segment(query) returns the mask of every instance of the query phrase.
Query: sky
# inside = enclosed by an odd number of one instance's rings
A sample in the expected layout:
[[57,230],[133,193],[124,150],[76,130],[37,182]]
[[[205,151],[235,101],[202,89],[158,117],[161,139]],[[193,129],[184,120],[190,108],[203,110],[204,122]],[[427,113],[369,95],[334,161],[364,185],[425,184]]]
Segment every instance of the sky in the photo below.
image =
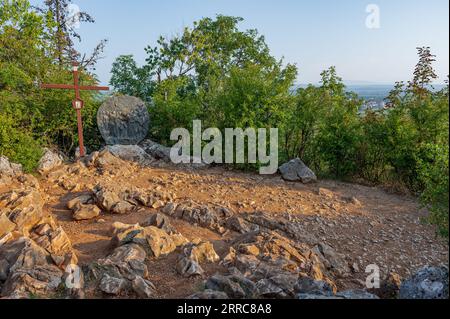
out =
[[[91,14],[96,20],[95,24],[81,24],[78,30],[84,40],[76,46],[82,52],[89,52],[102,39],[109,40],[102,59],[98,63],[96,71],[102,84],[109,84],[111,65],[119,55],[132,54],[140,65],[145,62],[144,48],[148,45],[155,45],[160,34],[169,37],[180,33],[183,29],[202,17],[213,17],[219,14],[237,16],[245,19],[240,26],[242,30],[256,28],[265,37],[273,55],[289,63],[295,63],[299,70],[298,83],[318,83],[321,71],[333,65],[347,84],[390,84],[411,79],[414,67],[417,62],[416,46],[430,46],[437,59],[435,65],[439,78],[436,82],[443,83],[449,73],[449,0],[443,0],[239,0],[72,0],[80,9]],[[366,8],[372,4],[377,6],[368,13]],[[44,1],[33,0],[31,4],[38,4]]]

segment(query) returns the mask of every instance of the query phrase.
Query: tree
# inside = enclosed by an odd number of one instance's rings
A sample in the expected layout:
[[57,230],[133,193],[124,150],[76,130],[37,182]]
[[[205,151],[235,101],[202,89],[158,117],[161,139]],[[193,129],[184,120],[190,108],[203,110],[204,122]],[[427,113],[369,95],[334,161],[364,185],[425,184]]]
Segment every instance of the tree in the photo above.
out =
[[107,42],[107,40],[101,40],[90,55],[82,54],[75,49],[75,40],[81,41],[81,35],[76,31],[75,24],[84,22],[91,23],[95,22],[94,18],[86,12],[80,11],[70,15],[69,8],[73,0],[44,0],[44,7],[35,7],[39,12],[48,19],[47,26],[49,29],[49,34],[54,40],[56,58],[60,66],[63,67],[74,61],[79,61],[82,68],[93,68],[101,56]]

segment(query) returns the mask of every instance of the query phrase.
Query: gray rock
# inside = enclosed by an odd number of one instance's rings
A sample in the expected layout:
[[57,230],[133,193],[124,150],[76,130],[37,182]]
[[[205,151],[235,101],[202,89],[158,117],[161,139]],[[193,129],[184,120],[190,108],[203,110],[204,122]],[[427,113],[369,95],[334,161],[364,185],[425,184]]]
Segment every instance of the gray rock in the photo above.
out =
[[223,292],[206,289],[207,290],[201,291],[203,292],[198,292],[188,297],[187,299],[200,300],[213,300],[217,299],[220,300],[229,299],[227,294]]
[[410,278],[403,282],[400,288],[399,297],[401,299],[448,299],[449,297],[448,291],[449,283],[449,279],[448,268],[444,266],[440,267],[431,267],[427,266],[417,272]]
[[0,156],[0,177],[3,176],[12,177],[18,174],[22,173],[22,166],[19,164],[15,164],[10,162],[8,158],[4,156]]
[[[172,148],[161,145],[151,140],[147,139],[138,145],[141,147],[150,155],[154,158],[160,160],[167,162],[172,162],[170,155]],[[209,165],[201,160],[201,159],[190,156],[182,156],[182,163],[177,165],[183,166],[187,166],[193,168],[204,168]],[[181,156],[181,149],[177,149],[179,155]]]
[[282,273],[266,279],[262,279],[258,281],[256,285],[258,289],[260,295],[267,298],[274,298],[279,299],[290,298],[294,296],[294,288],[297,281],[298,275],[292,274],[282,274]]
[[137,163],[143,166],[149,165],[155,160],[140,147],[136,145],[110,145],[105,148],[113,155],[123,160]]
[[132,288],[135,293],[141,298],[149,299],[154,297],[156,293],[156,288],[153,283],[138,276],[132,281]]
[[300,181],[305,184],[315,182],[318,180],[314,172],[310,169],[298,158],[296,158],[287,163],[283,164],[279,169],[280,173],[281,173],[283,178],[288,181]]
[[324,281],[315,280],[309,277],[301,277],[297,282],[297,283],[294,288],[295,292],[296,292],[300,294],[314,295],[331,296],[333,295],[333,289],[330,284]]
[[379,297],[368,292],[364,290],[347,290],[349,291],[344,291],[336,294],[335,296],[339,298],[346,299],[366,299],[364,300],[373,299],[379,299]]
[[101,211],[100,210],[97,206],[93,205],[80,205],[78,209],[74,212],[73,216],[74,220],[79,221],[86,220],[90,220],[95,218],[99,216]]
[[55,292],[61,283],[64,273],[55,265],[51,261],[49,253],[44,249],[40,247],[30,239],[25,237],[9,242],[0,248],[0,260],[5,261],[1,267],[2,278],[7,277],[1,292],[1,296],[7,296],[10,298],[29,298],[30,294],[37,295],[45,295],[51,292]]
[[177,272],[181,275],[186,278],[205,275],[204,274],[204,270],[203,269],[198,262],[185,256],[181,255],[180,255],[177,262],[176,267]]
[[149,154],[153,157],[159,160],[164,160],[162,161],[170,162],[171,161],[170,156],[171,148],[159,144],[151,140],[147,139],[141,143],[140,146]]
[[49,149],[45,149],[45,153],[44,154],[40,160],[38,166],[38,171],[42,174],[47,172],[63,164],[63,159],[61,155]]
[[237,299],[242,299],[246,297],[246,294],[242,287],[238,283],[233,281],[226,277],[221,275],[217,275],[210,277],[207,281],[205,285],[207,289],[216,291],[220,291],[226,293],[230,298]]
[[136,97],[126,96],[118,96],[110,98],[103,103],[97,114],[97,123],[102,136],[108,145],[113,145],[117,144],[126,145],[135,145],[141,142],[147,135],[149,128],[150,120],[148,111],[144,102]]
[[149,218],[143,223],[140,225],[143,227],[154,226],[163,230],[170,234],[176,233],[176,229],[170,224],[170,221],[168,217],[164,215],[158,213],[153,215]]
[[120,278],[112,277],[107,274],[104,274],[99,286],[100,290],[104,292],[105,293],[113,295],[119,295],[126,287],[127,283],[125,279],[124,278]]

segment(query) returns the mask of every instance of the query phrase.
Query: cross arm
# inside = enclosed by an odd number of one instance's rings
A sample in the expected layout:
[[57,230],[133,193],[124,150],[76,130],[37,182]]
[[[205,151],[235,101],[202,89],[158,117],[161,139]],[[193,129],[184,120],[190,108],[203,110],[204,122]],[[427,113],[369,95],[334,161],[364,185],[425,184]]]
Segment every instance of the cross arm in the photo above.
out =
[[79,89],[81,90],[85,90],[102,91],[109,91],[109,87],[97,86],[80,86]]
[[59,84],[43,84],[42,83],[41,88],[48,89],[75,89],[75,86],[71,85]]

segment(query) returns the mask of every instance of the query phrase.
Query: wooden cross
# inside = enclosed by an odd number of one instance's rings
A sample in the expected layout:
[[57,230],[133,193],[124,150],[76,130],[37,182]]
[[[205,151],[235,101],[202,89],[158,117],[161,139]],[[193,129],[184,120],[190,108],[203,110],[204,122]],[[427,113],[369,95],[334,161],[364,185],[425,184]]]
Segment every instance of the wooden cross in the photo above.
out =
[[80,153],[80,157],[84,157],[86,155],[85,152],[83,137],[83,127],[82,122],[81,111],[84,106],[84,102],[80,96],[80,90],[101,91],[108,91],[109,89],[108,87],[96,86],[79,86],[79,71],[78,67],[79,65],[76,61],[73,64],[73,75],[74,83],[73,85],[57,84],[42,84],[40,88],[51,89],[67,89],[75,91],[75,98],[72,102],[72,106],[76,111],[77,115],[78,131],[79,145]]

